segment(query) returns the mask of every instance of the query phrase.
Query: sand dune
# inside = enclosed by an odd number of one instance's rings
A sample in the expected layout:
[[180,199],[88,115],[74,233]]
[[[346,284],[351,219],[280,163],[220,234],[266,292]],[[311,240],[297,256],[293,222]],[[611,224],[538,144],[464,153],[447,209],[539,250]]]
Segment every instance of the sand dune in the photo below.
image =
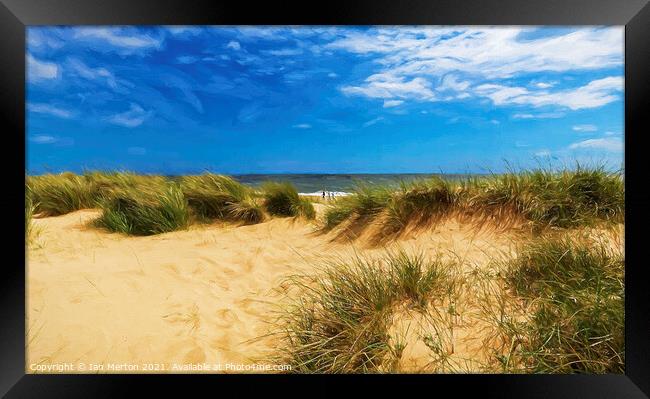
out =
[[[174,364],[247,364],[264,363],[277,343],[274,337],[261,338],[270,332],[274,315],[283,301],[282,283],[289,274],[314,273],[319,262],[334,256],[349,257],[355,253],[380,254],[384,249],[364,246],[363,242],[344,242],[316,232],[316,225],[300,220],[275,218],[260,224],[248,226],[209,225],[193,226],[188,230],[146,237],[131,237],[105,232],[88,226],[88,222],[98,215],[98,211],[84,210],[61,216],[34,220],[42,231],[37,244],[28,250],[27,281],[27,373],[31,364],[76,363],[105,365],[104,373],[108,364],[165,364],[166,371],[180,372],[169,368]],[[477,231],[453,221],[447,221],[432,229],[405,237],[394,244],[406,249],[462,259],[461,273],[471,273],[473,267],[484,267],[491,257],[510,252],[520,237],[514,233]],[[483,351],[477,321],[472,315],[477,305],[467,300],[454,334],[454,355],[459,359],[481,359]],[[426,349],[413,337],[402,359],[404,371],[417,370],[426,362]],[[324,205],[316,204],[321,213]]]

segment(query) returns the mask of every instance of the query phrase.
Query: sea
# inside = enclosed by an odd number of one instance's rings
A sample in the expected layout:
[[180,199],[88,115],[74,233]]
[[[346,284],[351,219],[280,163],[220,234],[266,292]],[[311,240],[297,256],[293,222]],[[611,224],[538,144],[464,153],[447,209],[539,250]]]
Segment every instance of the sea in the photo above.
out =
[[355,187],[360,184],[367,185],[399,186],[400,182],[406,182],[428,178],[432,176],[438,176],[448,179],[460,179],[469,175],[464,174],[247,174],[243,175],[232,175],[232,177],[244,184],[254,187],[259,187],[266,181],[285,182],[293,184],[301,195],[322,195],[323,191],[337,195],[344,195],[353,191]]

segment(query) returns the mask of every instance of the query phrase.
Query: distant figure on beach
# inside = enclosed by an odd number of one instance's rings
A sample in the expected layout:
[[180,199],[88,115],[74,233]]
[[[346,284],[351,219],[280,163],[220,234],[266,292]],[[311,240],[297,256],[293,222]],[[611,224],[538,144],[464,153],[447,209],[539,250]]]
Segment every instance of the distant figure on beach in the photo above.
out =
[[322,194],[322,198],[325,199],[326,193],[325,195],[325,191],[323,191]]
[[331,192],[328,193],[329,199],[330,200],[334,199],[333,198],[333,193]]

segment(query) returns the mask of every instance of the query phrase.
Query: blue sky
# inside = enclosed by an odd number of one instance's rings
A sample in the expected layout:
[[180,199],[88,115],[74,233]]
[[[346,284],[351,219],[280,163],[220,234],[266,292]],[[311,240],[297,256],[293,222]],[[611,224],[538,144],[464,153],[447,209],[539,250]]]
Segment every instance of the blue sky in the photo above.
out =
[[29,27],[27,33],[27,173],[74,171],[89,169],[125,169],[143,173],[183,174],[209,170],[221,173],[335,173],[480,172],[541,165],[574,165],[576,160],[585,163],[603,163],[614,170],[623,167],[624,102],[623,27],[180,27]]

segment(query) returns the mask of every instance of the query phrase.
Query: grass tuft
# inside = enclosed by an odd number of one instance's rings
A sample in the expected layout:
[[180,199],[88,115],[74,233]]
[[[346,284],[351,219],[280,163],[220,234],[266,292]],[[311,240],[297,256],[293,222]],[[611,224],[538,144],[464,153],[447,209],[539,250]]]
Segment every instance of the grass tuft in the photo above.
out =
[[45,216],[57,216],[81,209],[93,207],[94,203],[92,194],[84,178],[68,172],[60,174],[48,174],[37,176],[27,176],[27,182],[28,192],[35,207],[34,212]]
[[215,219],[231,221],[237,221],[252,224],[261,222],[264,218],[263,210],[254,195],[253,191],[230,177],[226,176],[207,173],[199,176],[185,176],[180,180],[181,188],[190,208],[195,216],[201,219]]
[[482,210],[486,213],[494,212],[496,208],[512,210],[529,220],[538,228],[551,227],[568,228],[595,224],[602,221],[619,223],[623,221],[624,213],[624,185],[621,173],[606,172],[602,167],[586,168],[579,166],[575,170],[556,172],[541,169],[497,175],[487,179],[478,180],[474,188],[475,194],[468,203],[469,207]]
[[529,372],[542,373],[623,373],[625,361],[624,318],[624,264],[623,255],[601,244],[581,242],[566,238],[543,238],[527,247],[518,257],[507,264],[506,282],[516,295],[524,301],[529,315],[523,322],[512,325],[507,333],[513,343],[518,343],[513,364]]
[[504,222],[518,216],[529,221],[533,228],[538,230],[546,228],[569,228],[594,225],[601,223],[621,223],[624,218],[624,185],[622,173],[616,172],[607,172],[603,167],[585,168],[578,165],[575,170],[554,171],[542,169],[452,180],[447,180],[437,177],[403,184],[396,190],[380,186],[361,186],[351,195],[337,200],[325,213],[324,229],[330,230],[346,221],[352,226],[375,220],[379,223],[383,234],[389,236],[401,233],[409,226],[422,226],[454,213],[464,216],[471,216],[478,222],[489,220]]
[[83,175],[89,190],[96,203],[104,197],[110,194],[112,191],[127,188],[160,188],[166,186],[169,182],[167,178],[159,175],[140,175],[129,172],[112,172],[86,171]]
[[157,188],[149,187],[126,187],[112,190],[99,202],[103,212],[95,224],[113,231],[133,235],[147,235],[158,234],[185,228],[188,224],[188,214],[187,203],[180,189],[174,183],[164,187]]
[[37,208],[37,204],[33,204],[32,197],[27,190],[26,192],[25,199],[25,236],[26,244],[29,245],[35,242],[40,233],[40,229],[36,228],[33,224],[33,216]]
[[351,261],[343,261],[330,264],[321,274],[315,277],[305,277],[294,279],[301,291],[299,298],[284,315],[283,330],[285,361],[292,365],[292,371],[300,373],[353,373],[380,372],[386,370],[387,365],[392,363],[389,328],[393,314],[399,306],[409,305],[417,309],[422,309],[444,283],[441,265],[437,262],[426,261],[422,255],[413,256],[401,251],[377,260],[357,258]]
[[399,190],[392,195],[386,206],[386,216],[384,230],[388,233],[397,233],[404,230],[409,224],[422,225],[451,211],[457,201],[455,189],[452,183],[437,177],[430,178],[432,179],[418,181],[407,184],[402,182]]
[[314,219],[316,214],[313,206],[309,200],[305,198],[301,198],[293,185],[289,183],[266,182],[262,187],[262,191],[264,199],[264,206],[271,215],[280,216],[301,216],[307,219]]
[[384,210],[391,198],[392,192],[389,188],[381,186],[374,186],[359,184],[351,195],[337,198],[334,204],[325,212],[325,228],[330,230],[348,219],[353,224],[360,224],[374,218]]

